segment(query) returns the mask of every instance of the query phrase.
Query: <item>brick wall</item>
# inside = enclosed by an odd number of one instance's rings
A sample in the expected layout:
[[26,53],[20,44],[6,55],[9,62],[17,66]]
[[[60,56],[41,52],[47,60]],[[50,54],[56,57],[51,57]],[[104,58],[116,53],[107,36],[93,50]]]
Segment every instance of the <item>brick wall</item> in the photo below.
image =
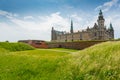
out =
[[48,46],[45,41],[39,40],[21,40],[17,41],[20,42],[28,44],[36,48],[48,48]]
[[34,43],[30,44],[30,45],[36,48],[48,48],[47,44],[44,42],[42,42],[39,44]]
[[63,48],[72,49],[76,49],[80,50],[91,46],[102,42],[106,42],[104,41],[83,41],[79,42],[58,42],[52,43],[54,42],[48,43],[47,42],[48,48]]

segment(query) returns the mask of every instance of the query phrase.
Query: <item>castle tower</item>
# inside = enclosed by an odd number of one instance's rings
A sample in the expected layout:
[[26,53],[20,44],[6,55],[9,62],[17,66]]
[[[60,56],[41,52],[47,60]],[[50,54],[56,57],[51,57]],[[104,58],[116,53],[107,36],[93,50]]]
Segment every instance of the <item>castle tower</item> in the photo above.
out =
[[99,39],[100,40],[105,40],[106,36],[105,35],[105,28],[104,24],[105,20],[103,16],[102,10],[100,10],[97,22],[98,22],[98,26],[99,30],[98,28],[99,36],[98,35]]
[[98,22],[98,27],[100,28],[104,28],[104,24],[105,20],[103,16],[102,10],[100,10],[97,22]]
[[51,35],[51,42],[53,40],[54,28],[52,26]]
[[73,21],[71,19],[71,27],[70,32],[73,33]]
[[56,33],[54,29],[54,27],[52,27],[51,34],[51,41],[57,40],[56,39]]

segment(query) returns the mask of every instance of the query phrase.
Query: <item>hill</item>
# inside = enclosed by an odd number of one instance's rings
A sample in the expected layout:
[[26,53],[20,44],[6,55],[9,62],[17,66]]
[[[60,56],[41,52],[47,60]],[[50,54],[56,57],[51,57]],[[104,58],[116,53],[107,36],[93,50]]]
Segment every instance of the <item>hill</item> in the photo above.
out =
[[33,50],[34,48],[29,45],[28,45],[24,43],[14,43],[4,42],[0,42],[0,48],[3,48],[9,51],[20,51],[29,50]]
[[112,42],[107,42],[99,44],[96,45],[81,51],[77,52],[77,53],[72,55],[73,57],[69,59],[67,68],[61,71],[67,72],[65,76],[69,76],[65,79],[69,78],[71,80],[120,80],[120,42],[114,41]]
[[62,49],[41,49],[25,51],[9,52],[5,52],[3,48],[3,52],[7,54],[1,54],[1,51],[0,54],[0,80],[119,80],[120,78],[120,42],[115,41],[113,42],[106,42],[92,46],[92,47],[79,51],[70,50]]

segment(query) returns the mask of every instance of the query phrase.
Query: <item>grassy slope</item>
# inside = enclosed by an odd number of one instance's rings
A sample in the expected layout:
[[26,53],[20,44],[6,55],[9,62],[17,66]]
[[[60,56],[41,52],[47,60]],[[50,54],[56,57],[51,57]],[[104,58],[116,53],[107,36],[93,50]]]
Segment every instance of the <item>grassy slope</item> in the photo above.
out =
[[89,48],[81,51],[75,54],[73,54],[73,58],[70,59],[69,62],[67,69],[66,69],[63,71],[68,73],[64,76],[68,76],[67,78],[71,79],[70,80],[74,79],[75,80],[120,80],[120,42],[107,42],[105,43],[99,44]]
[[[74,51],[70,51],[62,49],[48,50],[43,50],[45,49],[37,50],[26,51],[14,52],[8,53],[3,50],[7,55],[4,54],[0,55],[0,80],[119,80],[120,78],[120,42],[104,42],[106,43],[99,44],[89,48],[72,54],[67,54],[72,52]],[[1,51],[0,54],[2,53]]]
[[20,51],[29,50],[33,50],[34,48],[26,44],[22,43],[12,43],[4,42],[0,42],[0,48],[3,48],[10,51]]

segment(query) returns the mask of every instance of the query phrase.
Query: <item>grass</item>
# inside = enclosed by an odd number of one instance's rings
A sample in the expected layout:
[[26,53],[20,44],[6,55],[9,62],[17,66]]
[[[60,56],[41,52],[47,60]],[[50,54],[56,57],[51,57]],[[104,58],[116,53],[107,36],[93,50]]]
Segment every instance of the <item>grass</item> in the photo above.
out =
[[[75,52],[79,50],[71,49],[59,48],[53,48],[53,50],[65,51],[68,52],[66,51],[71,52]],[[52,50],[52,49],[51,48],[51,50]]]
[[25,51],[9,52],[6,50],[2,48],[0,48],[0,80],[120,80],[120,42],[115,41],[113,42],[107,42],[99,44],[96,45],[86,49],[85,50],[77,51],[66,49],[41,49]]
[[72,79],[77,80],[120,80],[120,42],[104,42],[106,43],[99,44],[84,50],[78,52],[78,53],[72,55],[74,56],[70,59],[69,60],[67,69],[64,70],[64,72],[68,73],[64,76],[67,76],[72,80]]
[[4,55],[2,54],[7,54],[9,51],[3,48],[0,48],[0,56]]
[[29,50],[33,50],[34,48],[26,44],[22,43],[14,43],[4,42],[0,42],[0,48],[3,48],[10,51],[20,51]]
[[38,59],[42,58],[43,59],[50,59],[57,58],[63,56],[64,56],[70,52],[64,52],[51,50],[47,49],[49,50],[45,49],[38,49],[36,50],[22,51],[16,52],[12,52],[11,55],[20,56],[24,56],[25,58],[25,56],[29,58],[32,57]]
[[57,76],[55,72],[59,72],[57,71],[58,67],[61,67],[61,64],[66,60],[62,57],[64,57],[69,54],[68,52],[64,52],[48,50],[38,49],[40,50],[33,50],[25,51],[11,52],[6,54],[8,55],[2,54],[4,55],[0,56],[0,80],[46,80],[50,79],[48,80],[53,80],[57,79]]

